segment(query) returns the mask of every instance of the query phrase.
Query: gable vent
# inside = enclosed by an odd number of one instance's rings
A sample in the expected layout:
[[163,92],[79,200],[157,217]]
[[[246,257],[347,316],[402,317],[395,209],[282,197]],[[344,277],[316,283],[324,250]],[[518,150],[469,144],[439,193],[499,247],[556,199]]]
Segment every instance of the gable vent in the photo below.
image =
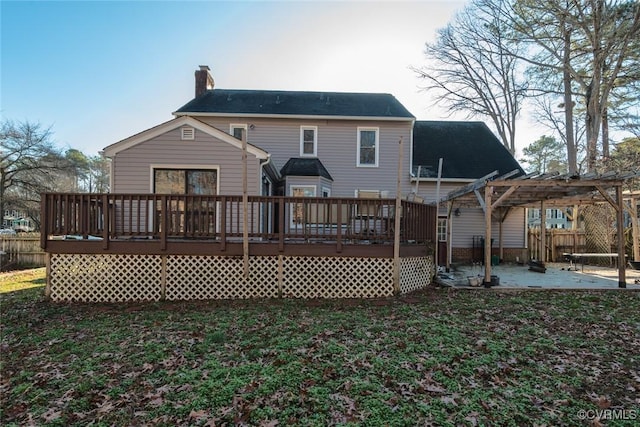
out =
[[184,140],[194,140],[195,138],[195,129],[192,127],[185,127],[181,128],[181,139]]

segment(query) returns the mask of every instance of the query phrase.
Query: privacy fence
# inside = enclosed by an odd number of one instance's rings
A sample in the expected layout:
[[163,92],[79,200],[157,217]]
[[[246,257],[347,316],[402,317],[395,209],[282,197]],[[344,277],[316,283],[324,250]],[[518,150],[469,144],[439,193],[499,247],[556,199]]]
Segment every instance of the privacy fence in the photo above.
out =
[[4,271],[10,269],[23,266],[36,267],[45,267],[45,253],[40,244],[40,233],[21,233],[16,235],[4,235],[0,236],[0,269]]

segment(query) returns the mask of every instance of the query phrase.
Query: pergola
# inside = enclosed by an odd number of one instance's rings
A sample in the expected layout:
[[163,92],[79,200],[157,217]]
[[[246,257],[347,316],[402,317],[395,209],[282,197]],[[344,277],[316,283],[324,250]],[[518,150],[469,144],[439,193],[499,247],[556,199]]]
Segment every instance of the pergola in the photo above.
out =
[[[630,172],[626,173],[610,172],[599,174],[592,173],[583,175],[563,175],[556,173],[541,174],[535,173],[514,177],[519,172],[516,170],[501,176],[495,171],[465,186],[448,193],[439,203],[447,204],[449,217],[454,207],[481,207],[485,215],[484,263],[485,267],[484,286],[489,287],[491,279],[491,251],[492,217],[498,218],[500,225],[500,249],[502,258],[502,223],[512,207],[535,207],[541,209],[541,225],[546,223],[546,208],[551,207],[608,203],[615,209],[618,238],[618,284],[620,288],[626,288],[625,267],[625,253],[623,213],[624,205],[623,185],[626,180],[640,176],[640,172]],[[541,233],[541,247],[545,248],[545,233]]]

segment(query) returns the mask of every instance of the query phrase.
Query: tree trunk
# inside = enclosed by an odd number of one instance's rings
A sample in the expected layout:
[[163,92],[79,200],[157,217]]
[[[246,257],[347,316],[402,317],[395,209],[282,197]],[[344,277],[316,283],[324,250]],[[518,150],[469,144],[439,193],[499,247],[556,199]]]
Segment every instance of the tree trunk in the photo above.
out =
[[608,110],[606,106],[604,106],[602,117],[602,155],[604,160],[608,160],[610,156],[609,143],[609,138],[608,115]]
[[568,171],[570,175],[578,174],[577,159],[577,153],[575,141],[575,133],[573,123],[573,106],[571,82],[572,82],[569,67],[571,59],[570,55],[571,51],[571,30],[567,27],[566,22],[563,22],[564,48],[564,53],[563,57],[564,63],[563,77],[564,91],[564,107],[565,119],[566,139],[567,157]]

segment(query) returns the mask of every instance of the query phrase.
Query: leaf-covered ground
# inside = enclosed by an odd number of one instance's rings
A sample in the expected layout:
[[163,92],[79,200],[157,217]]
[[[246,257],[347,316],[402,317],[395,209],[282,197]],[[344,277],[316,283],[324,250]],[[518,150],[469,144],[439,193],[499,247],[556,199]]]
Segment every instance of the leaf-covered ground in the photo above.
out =
[[[0,294],[2,320],[0,400],[0,425],[373,425],[501,425],[637,425],[640,418],[640,293],[629,291],[518,291],[429,289],[403,298],[353,301],[242,301],[124,304],[58,304],[45,301],[42,287]],[[608,414],[622,414],[627,420],[582,420]]]

